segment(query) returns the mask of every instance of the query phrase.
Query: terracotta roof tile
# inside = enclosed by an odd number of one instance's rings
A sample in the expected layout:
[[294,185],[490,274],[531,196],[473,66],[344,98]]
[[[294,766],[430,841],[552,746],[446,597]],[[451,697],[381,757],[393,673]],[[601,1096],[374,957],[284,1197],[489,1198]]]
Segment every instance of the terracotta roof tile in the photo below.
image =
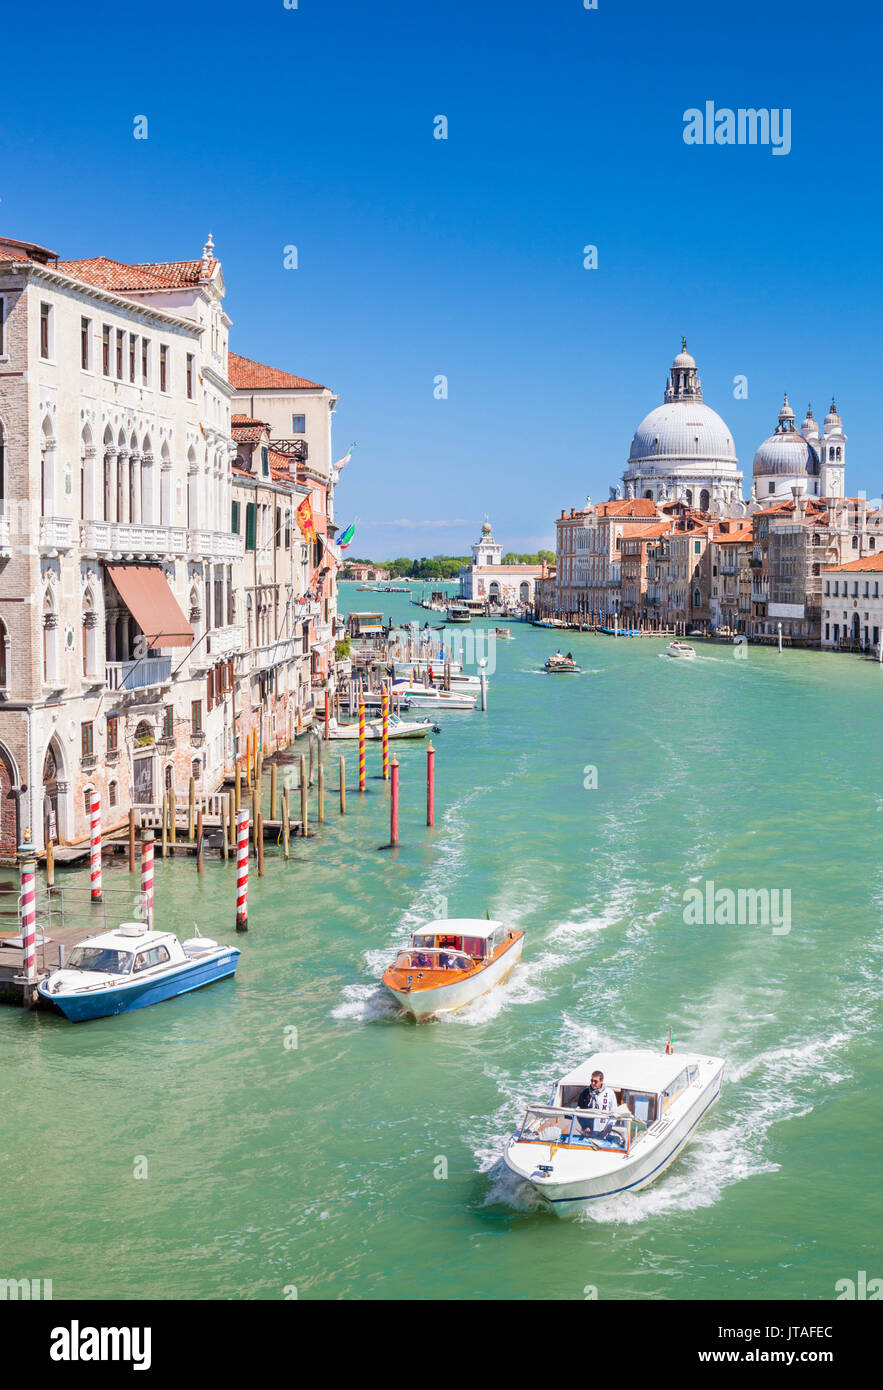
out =
[[871,556],[867,556],[850,562],[823,567],[825,572],[839,571],[858,572],[878,572],[883,571],[883,552]]
[[232,385],[238,390],[285,389],[300,388],[325,389],[317,383],[242,356],[231,351],[228,355],[228,377]]
[[[198,260],[129,265],[104,256],[79,260],[59,261],[57,270],[102,289],[120,293],[131,291],[156,290],[182,287],[198,283],[202,278],[202,262]],[[208,276],[212,274],[218,263],[214,257],[208,261]]]

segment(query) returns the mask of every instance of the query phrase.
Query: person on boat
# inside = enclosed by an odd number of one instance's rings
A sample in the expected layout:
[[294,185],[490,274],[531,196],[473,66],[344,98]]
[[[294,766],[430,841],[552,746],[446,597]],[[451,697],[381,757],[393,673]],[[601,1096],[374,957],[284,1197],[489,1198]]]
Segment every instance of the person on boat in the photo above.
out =
[[597,1069],[590,1078],[590,1085],[581,1091],[577,1100],[577,1107],[582,1110],[596,1110],[608,1116],[607,1120],[580,1118],[578,1122],[584,1134],[596,1138],[605,1138],[611,1130],[613,1112],[617,1106],[616,1095],[612,1088],[604,1085],[604,1073]]
[[571,662],[573,661],[573,657],[571,652],[568,652],[566,656],[566,660]]

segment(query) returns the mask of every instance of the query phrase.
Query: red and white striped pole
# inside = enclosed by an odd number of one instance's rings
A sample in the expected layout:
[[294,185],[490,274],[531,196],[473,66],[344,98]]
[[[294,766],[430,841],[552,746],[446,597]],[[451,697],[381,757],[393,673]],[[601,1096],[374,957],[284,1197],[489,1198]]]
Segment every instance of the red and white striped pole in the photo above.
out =
[[91,795],[90,828],[90,856],[91,900],[95,902],[100,902],[102,898],[101,828],[101,815],[100,796],[93,788]]
[[247,909],[248,881],[249,825],[250,819],[248,810],[240,810],[236,815],[237,841],[237,884],[236,931],[247,931],[248,914]]
[[390,830],[390,844],[397,847],[399,840],[398,810],[399,792],[399,764],[397,759],[393,757],[391,768]]
[[359,709],[359,739],[358,750],[359,772],[359,791],[364,793],[366,784],[365,763],[365,709],[364,696],[360,696]]
[[154,830],[145,828],[142,832],[141,851],[141,898],[142,920],[149,931],[153,929],[154,867]]
[[389,739],[389,698],[387,688],[384,684],[382,692],[382,778],[387,781],[389,777],[389,751],[388,747]]
[[427,826],[434,827],[434,769],[435,751],[430,741],[427,750]]
[[20,898],[22,953],[22,979],[25,1007],[33,1007],[36,1003],[35,926],[35,901],[36,857],[29,830],[25,830],[24,840],[18,850],[20,861]]

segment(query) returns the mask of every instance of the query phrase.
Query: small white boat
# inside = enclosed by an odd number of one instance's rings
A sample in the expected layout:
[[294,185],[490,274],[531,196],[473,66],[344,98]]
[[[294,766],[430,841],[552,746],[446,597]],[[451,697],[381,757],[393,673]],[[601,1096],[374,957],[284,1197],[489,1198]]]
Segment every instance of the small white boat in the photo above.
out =
[[[703,1116],[719,1097],[725,1059],[685,1053],[634,1050],[596,1054],[557,1082],[550,1105],[531,1105],[504,1149],[505,1164],[550,1203],[557,1216],[570,1216],[591,1207],[592,1202],[642,1188],[657,1178],[678,1155]],[[601,1073],[601,1087],[593,1087],[592,1076]]]
[[559,653],[548,658],[544,665],[544,669],[548,674],[577,673],[581,673],[581,669],[570,655],[564,656]]
[[[388,740],[422,738],[432,731],[437,731],[437,727],[428,719],[408,722],[401,719],[396,715],[390,715],[388,719]],[[329,731],[329,740],[359,740],[359,722],[340,723],[335,719],[330,718],[328,727]],[[365,740],[382,740],[382,719],[373,719],[365,723]]]
[[489,991],[504,980],[522,955],[524,931],[510,929],[500,921],[480,919],[442,919],[427,924],[411,936],[409,946],[399,951],[393,964],[383,973],[382,982],[398,1004],[418,1022],[461,1008]]
[[494,634],[496,639],[509,641],[513,640],[511,632],[509,628],[494,627]]
[[398,695],[406,709],[433,708],[459,710],[471,710],[475,708],[478,696],[469,689],[456,689],[447,690],[434,686],[411,682],[393,685],[393,692]]
[[219,946],[217,942],[199,935],[182,943],[172,933],[151,931],[141,922],[123,923],[118,929],[89,937],[73,948],[67,962],[37,986],[39,994],[56,1005],[73,1022],[136,1010],[234,975],[240,954],[239,948]]
[[696,655],[695,649],[690,645],[675,638],[665,650],[667,655],[674,658],[689,659],[695,659]]

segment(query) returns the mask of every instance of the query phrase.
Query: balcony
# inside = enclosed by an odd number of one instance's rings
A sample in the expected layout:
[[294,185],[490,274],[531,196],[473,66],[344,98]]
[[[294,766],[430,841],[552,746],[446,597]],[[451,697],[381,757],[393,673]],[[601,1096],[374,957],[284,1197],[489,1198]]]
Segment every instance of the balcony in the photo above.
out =
[[218,658],[222,656],[241,652],[243,647],[243,629],[240,624],[213,628],[191,654],[191,669],[203,669],[211,667]]
[[42,517],[40,521],[39,543],[41,552],[50,555],[70,550],[73,545],[74,534],[73,529],[74,524],[72,518]]
[[271,644],[246,651],[239,651],[239,674],[246,674],[270,669],[301,655],[300,638],[288,637]]
[[108,556],[131,556],[143,559],[158,559],[169,555],[182,556],[186,553],[186,528],[100,521],[88,521],[80,524],[80,546],[88,554]]
[[188,532],[188,553],[193,558],[208,558],[218,560],[234,560],[242,558],[244,554],[244,538],[234,533],[220,532],[205,530],[192,530]]
[[161,657],[145,658],[135,661],[105,663],[106,682],[109,689],[116,691],[129,691],[164,685],[170,683],[172,657]]

